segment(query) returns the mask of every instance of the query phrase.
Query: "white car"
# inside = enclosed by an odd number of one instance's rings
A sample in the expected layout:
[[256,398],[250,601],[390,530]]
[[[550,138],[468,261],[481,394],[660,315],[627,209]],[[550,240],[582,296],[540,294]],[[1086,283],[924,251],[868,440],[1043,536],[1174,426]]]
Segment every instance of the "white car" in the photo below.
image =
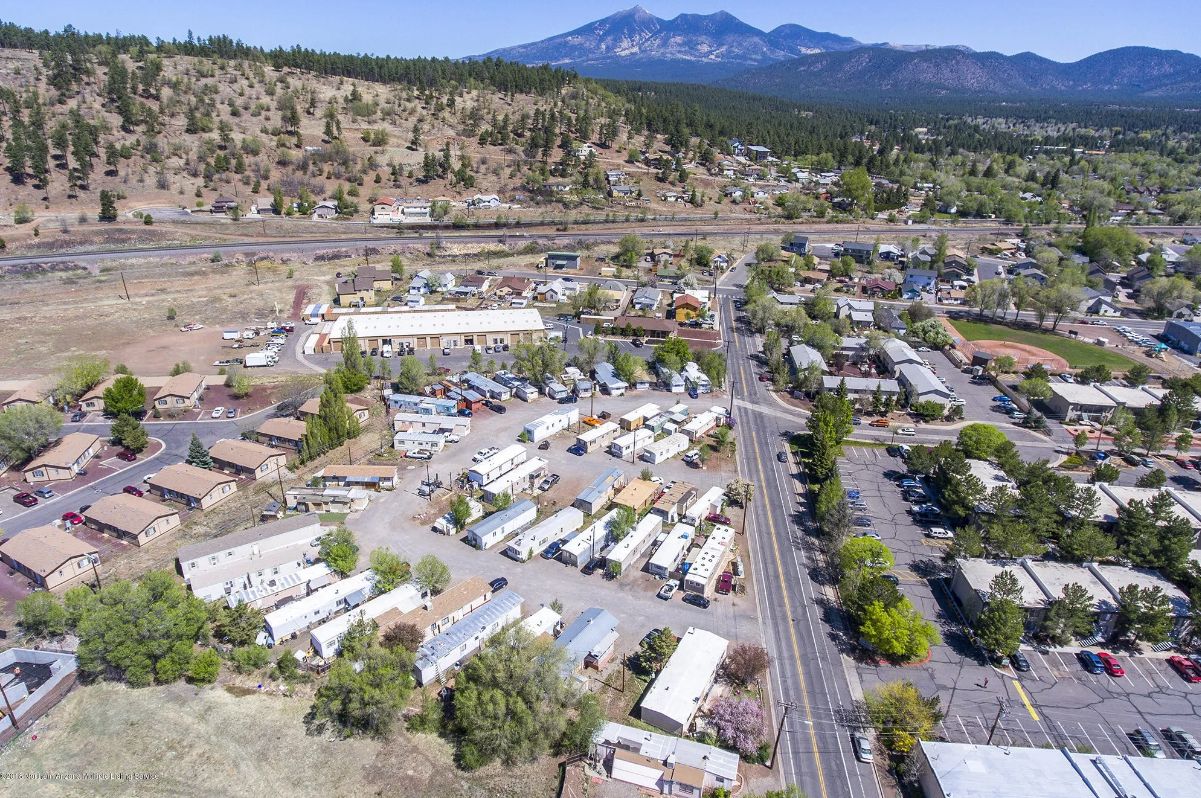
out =
[[210,415],[212,419],[216,419],[224,417],[225,409],[222,405],[213,409]]
[[662,477],[656,476],[652,476],[650,481],[657,485],[661,485],[664,481]]
[[897,429],[896,434],[903,436],[915,436],[916,432],[915,427],[908,426]]
[[660,599],[666,600],[670,600],[673,596],[676,589],[676,583],[673,581],[669,581],[660,588],[657,594]]
[[954,535],[952,532],[944,527],[939,527],[935,526],[926,530],[926,535],[931,538],[938,539],[953,539]]
[[931,348],[924,346],[917,348],[916,352],[932,352]]

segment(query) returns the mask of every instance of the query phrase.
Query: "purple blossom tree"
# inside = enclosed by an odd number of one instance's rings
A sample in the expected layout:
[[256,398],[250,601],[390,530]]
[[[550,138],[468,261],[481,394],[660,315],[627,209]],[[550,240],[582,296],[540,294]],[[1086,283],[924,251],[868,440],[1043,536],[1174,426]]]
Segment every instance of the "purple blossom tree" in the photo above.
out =
[[715,700],[711,706],[709,719],[720,741],[745,755],[755,753],[763,736],[763,707],[759,701],[746,697],[728,697]]

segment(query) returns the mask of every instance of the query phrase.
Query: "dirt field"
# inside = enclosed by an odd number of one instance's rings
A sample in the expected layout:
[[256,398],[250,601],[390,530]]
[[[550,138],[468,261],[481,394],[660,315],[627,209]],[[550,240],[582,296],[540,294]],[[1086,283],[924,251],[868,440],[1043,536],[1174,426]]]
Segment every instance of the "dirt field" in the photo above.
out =
[[219,686],[197,690],[183,683],[137,690],[109,684],[79,687],[0,754],[0,770],[10,774],[151,774],[153,781],[140,783],[110,781],[22,782],[23,796],[242,796],[382,796],[476,797],[553,795],[556,787],[556,763],[549,761],[509,768],[495,765],[473,774],[454,769],[452,746],[437,737],[396,732],[387,742],[308,735],[302,720],[310,705],[311,693],[303,690],[294,697],[260,694],[237,697]]

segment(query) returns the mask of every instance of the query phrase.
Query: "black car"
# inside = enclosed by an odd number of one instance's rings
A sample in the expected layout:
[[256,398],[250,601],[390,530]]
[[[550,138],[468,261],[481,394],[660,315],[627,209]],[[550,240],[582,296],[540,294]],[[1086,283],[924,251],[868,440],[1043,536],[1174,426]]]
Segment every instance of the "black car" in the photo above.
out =
[[589,576],[595,573],[601,564],[601,558],[592,558],[581,570],[582,573]]
[[488,406],[490,410],[498,414],[503,414],[507,412],[507,408],[502,404],[495,402]]
[[893,445],[889,445],[886,450],[887,454],[892,457],[898,457],[902,454],[899,446]]
[[644,346],[644,342],[640,339],[635,338],[631,342],[633,347],[637,348],[641,348]]
[[471,410],[464,408],[462,408],[457,411],[457,415],[461,417],[465,417],[469,418],[473,416],[473,414]]
[[710,600],[701,595],[693,593],[686,593],[683,598],[684,602],[705,610],[710,606],[711,602]]
[[489,584],[493,592],[498,592],[506,588],[508,584],[507,578],[503,577],[499,577],[490,581]]
[[550,446],[550,442],[548,440],[544,440],[536,447],[540,450],[549,450]]
[[378,348],[374,347],[372,347],[370,351],[370,356],[375,357],[378,355]]
[[567,404],[574,404],[578,402],[577,398],[574,394],[570,394],[563,397],[558,400],[558,404],[564,405]]
[[1016,651],[1010,655],[1009,659],[1015,670],[1019,672],[1029,672],[1031,668],[1029,661],[1020,651]]
[[881,574],[881,578],[895,585],[899,585],[899,578],[893,574],[889,573]]
[[70,421],[75,423],[82,422],[87,415],[82,411],[77,411],[72,414]]
[[781,451],[777,453],[777,460],[781,463],[788,463],[788,456],[786,452]]

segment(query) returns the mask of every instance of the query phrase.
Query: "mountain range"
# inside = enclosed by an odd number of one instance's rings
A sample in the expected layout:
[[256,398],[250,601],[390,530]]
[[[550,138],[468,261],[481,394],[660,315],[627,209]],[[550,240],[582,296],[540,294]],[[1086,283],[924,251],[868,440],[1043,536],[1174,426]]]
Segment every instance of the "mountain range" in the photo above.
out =
[[496,50],[472,58],[495,57],[530,64],[548,64],[569,68],[589,77],[714,84],[799,101],[809,99],[936,100],[944,98],[1036,98],[1173,101],[1201,99],[1201,56],[1145,47],[1128,47],[1105,51],[1072,63],[1060,63],[1029,52],[1010,56],[995,52],[977,52],[962,46],[867,44],[853,38],[787,23],[765,32],[724,11],[708,15],[682,14],[670,20],[660,19],[638,5],[568,32],[536,42]]

